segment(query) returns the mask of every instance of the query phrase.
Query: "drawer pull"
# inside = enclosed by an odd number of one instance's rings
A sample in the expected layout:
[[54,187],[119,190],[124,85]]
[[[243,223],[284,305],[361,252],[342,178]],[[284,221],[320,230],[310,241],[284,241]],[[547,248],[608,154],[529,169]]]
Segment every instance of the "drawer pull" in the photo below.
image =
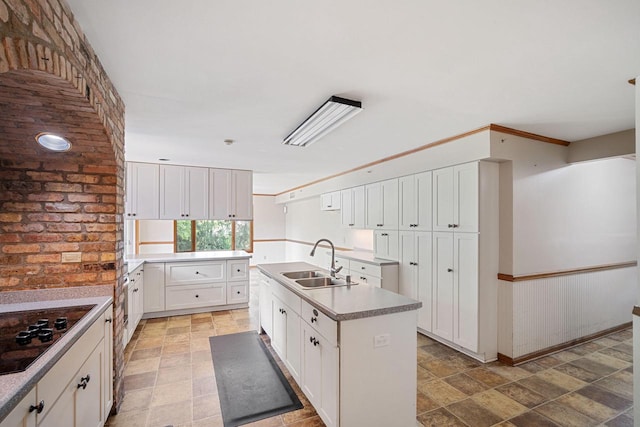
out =
[[200,274],[199,271],[196,271],[195,274],[198,275]]
[[44,408],[45,404],[44,400],[41,400],[38,405],[30,405],[29,409],[29,413],[33,412],[34,410],[38,414],[42,413],[42,412]]
[[241,293],[241,291],[237,291],[237,294],[240,295]]
[[311,317],[311,323],[313,323],[317,322],[317,317]]
[[365,267],[363,266],[360,268],[363,270],[365,270]]
[[320,343],[319,342],[315,337],[310,337],[310,343],[311,343],[315,346],[316,346]]
[[107,323],[112,323],[112,318],[106,318],[105,321]]
[[199,294],[196,294],[195,297],[198,298],[199,298]]
[[453,269],[452,268],[448,268],[447,271],[448,272],[453,272]]
[[83,390],[86,389],[88,382],[89,384],[90,379],[90,375],[88,374],[87,373],[86,377],[82,377],[79,384],[77,384],[77,389],[82,388]]

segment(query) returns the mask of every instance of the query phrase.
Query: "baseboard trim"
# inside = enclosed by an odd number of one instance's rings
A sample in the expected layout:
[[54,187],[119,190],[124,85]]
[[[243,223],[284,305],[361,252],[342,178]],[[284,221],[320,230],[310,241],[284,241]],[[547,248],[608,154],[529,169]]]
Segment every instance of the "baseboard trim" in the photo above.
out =
[[611,333],[626,329],[632,326],[632,322],[628,322],[623,324],[592,334],[560,344],[538,351],[514,358],[498,353],[497,358],[499,362],[512,366],[516,366],[563,350],[567,349],[592,340],[600,338]]

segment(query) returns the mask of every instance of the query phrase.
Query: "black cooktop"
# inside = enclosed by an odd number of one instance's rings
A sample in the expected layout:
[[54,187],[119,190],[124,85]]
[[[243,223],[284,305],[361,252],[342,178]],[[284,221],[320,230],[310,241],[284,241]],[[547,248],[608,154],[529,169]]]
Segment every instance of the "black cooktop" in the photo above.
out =
[[68,331],[87,313],[96,305],[86,305],[84,306],[76,306],[14,312],[0,313],[0,375],[24,371],[56,341]]

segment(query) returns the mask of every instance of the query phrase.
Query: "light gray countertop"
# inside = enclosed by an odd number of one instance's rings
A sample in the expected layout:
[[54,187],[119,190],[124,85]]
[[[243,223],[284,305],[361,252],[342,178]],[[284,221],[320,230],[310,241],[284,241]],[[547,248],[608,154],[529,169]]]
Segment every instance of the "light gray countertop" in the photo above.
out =
[[113,302],[112,297],[94,297],[88,298],[63,299],[50,301],[27,302],[6,304],[0,304],[0,313],[75,306],[95,305],[96,306],[70,328],[68,332],[54,342],[49,349],[38,358],[24,371],[10,374],[0,375],[0,420],[1,422],[29,392],[37,383],[66,352],[103,313]]
[[346,251],[343,250],[335,252],[336,257],[344,258],[352,260],[361,261],[367,263],[374,264],[379,266],[390,265],[397,265],[400,263],[398,261],[379,258],[374,256],[373,252],[364,251],[360,250]]
[[267,276],[275,280],[325,314],[334,320],[340,321],[379,316],[399,312],[416,310],[423,306],[421,302],[412,299],[387,290],[375,287],[364,283],[348,286],[327,287],[315,289],[304,289],[295,283],[295,281],[284,277],[281,273],[287,272],[311,270],[321,270],[316,266],[303,262],[293,262],[289,263],[257,264],[258,269]]
[[215,261],[235,259],[250,259],[252,255],[244,251],[203,251],[201,252],[167,253],[151,254],[143,254],[129,255],[126,257],[128,272],[131,272],[140,265],[145,262],[182,262],[205,261]]

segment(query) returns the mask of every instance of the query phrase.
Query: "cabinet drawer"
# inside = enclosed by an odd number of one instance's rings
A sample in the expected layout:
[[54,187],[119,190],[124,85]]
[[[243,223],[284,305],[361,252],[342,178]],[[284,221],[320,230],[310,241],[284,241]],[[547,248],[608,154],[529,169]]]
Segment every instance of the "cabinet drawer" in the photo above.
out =
[[302,301],[302,316],[303,320],[319,333],[325,337],[333,346],[337,345],[337,323],[305,301]]
[[248,280],[243,282],[232,282],[227,285],[227,303],[232,304],[243,303],[248,302],[248,292],[249,284]]
[[219,283],[206,285],[189,285],[166,287],[166,309],[169,310],[211,306],[218,305],[222,305],[226,303],[226,284]]
[[198,263],[190,262],[166,263],[165,269],[166,281],[166,285],[194,284],[201,283],[221,282],[226,280],[226,261],[220,262],[206,262]]
[[380,288],[382,287],[382,279],[378,277],[362,273],[354,272],[352,275],[352,280],[356,282],[369,284],[370,285]]
[[352,276],[356,277],[363,273],[369,276],[374,276],[380,278],[382,277],[382,270],[381,266],[369,264],[353,260],[350,260],[350,268]]
[[249,265],[248,261],[244,260],[227,260],[227,280],[230,281],[249,280]]
[[58,361],[37,384],[37,402],[44,400],[45,404],[43,413],[38,415],[39,419],[43,419],[61,393],[65,390],[64,385],[68,383],[74,377],[80,366],[89,356],[104,337],[104,331],[103,316],[100,316],[78,340]]
[[301,309],[301,301],[300,297],[299,297],[279,283],[275,281],[271,282],[272,289],[272,293],[278,297],[281,301],[292,309],[296,314],[300,315]]

